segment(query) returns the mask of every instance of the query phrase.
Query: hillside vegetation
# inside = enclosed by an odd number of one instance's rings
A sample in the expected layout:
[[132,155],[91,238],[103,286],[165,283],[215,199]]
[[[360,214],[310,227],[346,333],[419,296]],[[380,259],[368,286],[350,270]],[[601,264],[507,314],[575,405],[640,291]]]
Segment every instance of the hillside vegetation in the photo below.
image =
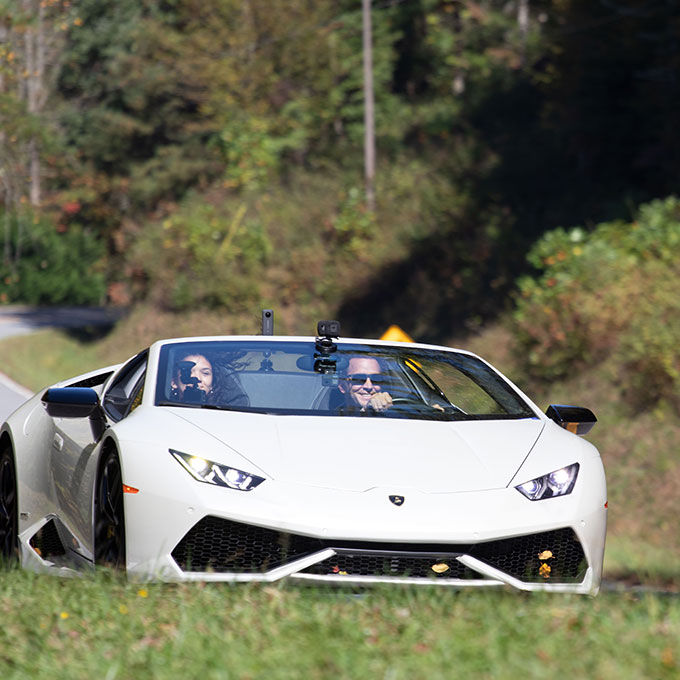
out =
[[253,306],[276,307],[282,330],[306,329],[319,314],[342,317],[349,332],[376,334],[389,323],[398,322],[420,338],[438,340],[476,326],[506,309],[516,276],[527,270],[525,253],[541,234],[558,226],[582,225],[585,232],[601,221],[630,220],[638,204],[674,193],[679,173],[680,139],[676,133],[677,14],[672,3],[594,3],[589,0],[427,0],[371,3],[377,165],[374,208],[367,202],[363,179],[364,113],[361,4],[356,0],[213,0],[21,0],[0,3],[0,210],[3,250],[0,260],[0,302],[147,304],[164,313],[221,312],[235,329],[246,327]]

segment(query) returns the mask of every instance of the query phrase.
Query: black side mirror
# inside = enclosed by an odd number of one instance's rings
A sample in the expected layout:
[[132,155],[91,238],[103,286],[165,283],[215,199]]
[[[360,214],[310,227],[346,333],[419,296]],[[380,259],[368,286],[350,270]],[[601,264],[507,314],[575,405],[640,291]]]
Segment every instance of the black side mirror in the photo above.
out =
[[46,390],[41,399],[50,417],[65,418],[83,418],[92,416],[99,408],[99,396],[94,389],[86,387],[68,387],[64,388],[51,388]]
[[95,441],[99,441],[107,427],[103,410],[100,404],[98,394],[94,389],[85,387],[68,387],[64,388],[51,388],[46,390],[41,399],[49,416],[57,418],[89,418],[92,432]]
[[584,435],[588,433],[597,421],[597,419],[591,410],[581,407],[565,405],[557,405],[553,404],[548,407],[546,414],[549,418],[565,429],[575,434]]

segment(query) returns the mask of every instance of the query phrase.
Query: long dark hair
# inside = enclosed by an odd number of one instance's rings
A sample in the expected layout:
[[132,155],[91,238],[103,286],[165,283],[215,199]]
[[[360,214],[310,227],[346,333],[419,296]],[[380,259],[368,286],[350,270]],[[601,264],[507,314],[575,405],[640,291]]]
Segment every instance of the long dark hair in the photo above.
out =
[[208,352],[203,355],[210,362],[213,372],[213,382],[212,387],[206,398],[207,403],[224,406],[250,406],[250,401],[238,378],[237,372],[245,367],[248,363],[239,361],[245,354],[245,352]]

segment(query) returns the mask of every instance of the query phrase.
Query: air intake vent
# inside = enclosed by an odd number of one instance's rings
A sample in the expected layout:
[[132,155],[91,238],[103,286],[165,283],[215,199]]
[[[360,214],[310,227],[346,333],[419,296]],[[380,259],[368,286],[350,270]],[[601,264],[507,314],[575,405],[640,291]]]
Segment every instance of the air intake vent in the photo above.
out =
[[576,583],[582,581],[587,568],[584,552],[573,530],[569,528],[476,544],[425,544],[372,542],[314,538],[206,516],[190,530],[173,550],[172,556],[183,571],[192,572],[214,571],[220,573],[262,573],[330,547],[338,552],[328,559],[304,569],[302,573],[329,575],[389,576],[441,580],[483,578],[478,574],[456,560],[457,555],[470,555],[524,582]]
[[30,539],[29,544],[38,555],[44,559],[48,559],[65,555],[66,551],[61,541],[54,519],[51,519]]

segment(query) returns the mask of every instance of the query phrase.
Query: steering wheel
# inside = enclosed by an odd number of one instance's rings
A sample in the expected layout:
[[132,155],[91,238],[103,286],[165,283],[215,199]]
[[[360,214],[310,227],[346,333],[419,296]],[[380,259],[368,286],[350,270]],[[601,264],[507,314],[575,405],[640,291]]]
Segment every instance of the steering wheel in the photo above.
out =
[[453,404],[439,405],[429,404],[419,399],[404,397],[396,397],[392,399],[392,405],[413,405],[419,407],[426,407],[429,409],[443,413],[452,413],[465,415],[465,411]]
[[413,404],[421,406],[423,405],[427,406],[427,404],[421,400],[405,397],[397,397],[392,399],[392,405],[407,404]]

